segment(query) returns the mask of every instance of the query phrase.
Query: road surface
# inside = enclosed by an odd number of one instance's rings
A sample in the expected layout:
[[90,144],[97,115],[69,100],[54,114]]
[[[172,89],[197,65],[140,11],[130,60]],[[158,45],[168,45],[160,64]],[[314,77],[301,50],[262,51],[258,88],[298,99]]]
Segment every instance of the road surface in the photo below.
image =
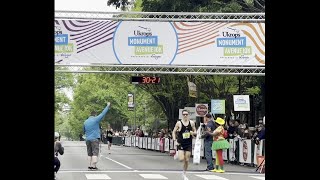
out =
[[[110,155],[107,149],[107,145],[103,144],[101,146],[102,151],[97,167],[100,169],[96,171],[88,170],[88,164],[86,150],[86,146],[84,141],[64,141],[62,143],[65,148],[65,154],[59,157],[61,164],[61,168],[57,175],[57,180],[92,180],[96,179],[131,180],[159,179],[176,180],[182,180],[182,163],[165,153],[141,149],[135,147],[115,146],[111,147]],[[256,173],[255,168],[236,165],[225,164],[226,173],[217,173],[204,171],[206,168],[206,163],[204,159],[202,159],[199,165],[192,164],[192,159],[191,157],[187,175],[189,180],[239,180],[264,180],[266,175]]]

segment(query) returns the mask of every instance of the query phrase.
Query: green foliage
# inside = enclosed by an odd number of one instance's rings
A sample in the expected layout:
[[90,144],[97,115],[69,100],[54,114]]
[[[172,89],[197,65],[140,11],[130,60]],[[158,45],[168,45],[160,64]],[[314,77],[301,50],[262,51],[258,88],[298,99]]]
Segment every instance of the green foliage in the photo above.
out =
[[[109,74],[82,74],[77,77],[77,83],[74,88],[74,99],[71,105],[72,109],[67,119],[69,127],[72,131],[72,136],[77,137],[80,132],[82,132],[83,123],[89,116],[91,111],[95,109],[99,114],[110,100],[111,104],[111,108],[104,120],[101,123],[104,129],[109,123],[114,130],[122,130],[122,126],[127,125],[132,128],[136,119],[136,126],[145,126],[149,129],[155,129],[155,119],[161,120],[160,125],[156,128],[163,128],[164,125],[172,128],[178,117],[179,109],[189,106],[193,106],[197,103],[206,103],[210,104],[211,99],[226,99],[226,105],[227,115],[233,108],[233,94],[245,94],[254,95],[257,100],[256,105],[261,105],[261,92],[260,84],[265,81],[263,77],[218,76],[204,76],[200,75],[196,76],[176,75],[159,75],[161,78],[161,84],[133,85],[129,82],[130,75]],[[132,111],[128,111],[127,102],[127,93],[135,93],[136,114]],[[195,98],[189,97],[188,87],[187,83],[189,81],[196,83],[199,97]],[[56,126],[63,124],[62,118],[56,118]],[[240,87],[241,92],[239,92],[239,81]]]
[[129,0],[108,0],[107,4],[108,6],[112,5],[116,7],[117,8],[121,8],[119,9],[125,10],[128,5],[130,5],[130,4]]
[[[94,110],[100,113],[109,101],[111,104],[111,108],[101,124],[104,129],[105,129],[109,123],[114,130],[121,130],[124,125],[133,126],[136,118],[136,126],[144,125],[149,126],[156,117],[163,118],[164,116],[160,109],[158,104],[154,101],[151,95],[138,87],[135,88],[129,81],[130,77],[129,75],[110,74],[83,74],[78,77],[78,83],[74,90],[74,100],[72,104],[73,109],[72,109],[71,113],[73,117],[69,123],[73,127],[73,131],[78,133],[82,131],[83,122],[89,117],[91,111]],[[128,93],[135,93],[136,116],[133,111],[128,111],[128,102],[127,97]]]
[[[70,73],[55,73],[54,78],[55,76],[55,88],[57,89],[68,88],[73,86],[74,82],[73,75]],[[66,70],[66,68],[55,68],[58,70]]]
[[229,3],[226,3],[221,9],[220,8],[218,12],[220,12],[223,13],[221,12],[230,13],[241,12],[242,10],[242,6],[238,3],[234,1],[233,1]]
[[144,0],[136,0],[134,4],[134,6],[132,10],[133,11],[141,12],[142,10],[142,1]]
[[[141,10],[147,12],[228,12],[232,13],[243,12],[265,12],[265,0],[174,0],[176,1],[168,0],[137,0],[133,9],[133,11],[139,11]],[[114,5],[118,8],[125,9],[131,4],[126,0],[108,0],[108,5]]]
[[[65,89],[72,88],[74,84],[74,79],[73,74],[69,73],[55,73],[54,79],[55,81],[55,94],[54,92],[55,100],[55,129],[60,129],[60,126],[65,123],[64,122],[66,119],[62,111],[63,111],[63,106],[67,104],[70,104],[71,100],[67,97],[63,90]],[[55,69],[63,70],[67,69],[65,68],[58,67]]]

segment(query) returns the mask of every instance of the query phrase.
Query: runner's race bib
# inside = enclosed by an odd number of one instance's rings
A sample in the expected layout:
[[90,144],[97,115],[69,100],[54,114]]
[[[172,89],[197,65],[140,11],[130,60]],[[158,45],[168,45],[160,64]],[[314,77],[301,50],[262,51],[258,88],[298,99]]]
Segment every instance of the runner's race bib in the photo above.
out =
[[182,135],[183,139],[187,139],[190,138],[190,132],[184,132]]

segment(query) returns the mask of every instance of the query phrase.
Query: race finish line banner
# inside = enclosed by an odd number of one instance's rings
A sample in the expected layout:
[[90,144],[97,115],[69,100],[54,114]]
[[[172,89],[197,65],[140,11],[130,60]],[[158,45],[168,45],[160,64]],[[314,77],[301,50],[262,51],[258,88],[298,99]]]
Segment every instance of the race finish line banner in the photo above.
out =
[[136,21],[114,21],[108,20],[104,21],[82,20],[55,20],[55,64],[67,64],[78,65],[87,64],[139,64],[178,65],[232,65],[265,66],[265,23],[255,23],[199,22],[158,22]]

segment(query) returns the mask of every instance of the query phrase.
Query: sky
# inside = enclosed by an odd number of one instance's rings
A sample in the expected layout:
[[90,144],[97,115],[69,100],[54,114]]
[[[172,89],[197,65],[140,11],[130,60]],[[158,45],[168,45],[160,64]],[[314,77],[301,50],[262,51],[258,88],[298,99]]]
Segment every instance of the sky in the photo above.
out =
[[107,1],[109,0],[55,0],[55,10],[74,11],[89,11],[108,12],[115,12],[120,10],[113,7],[107,6]]

